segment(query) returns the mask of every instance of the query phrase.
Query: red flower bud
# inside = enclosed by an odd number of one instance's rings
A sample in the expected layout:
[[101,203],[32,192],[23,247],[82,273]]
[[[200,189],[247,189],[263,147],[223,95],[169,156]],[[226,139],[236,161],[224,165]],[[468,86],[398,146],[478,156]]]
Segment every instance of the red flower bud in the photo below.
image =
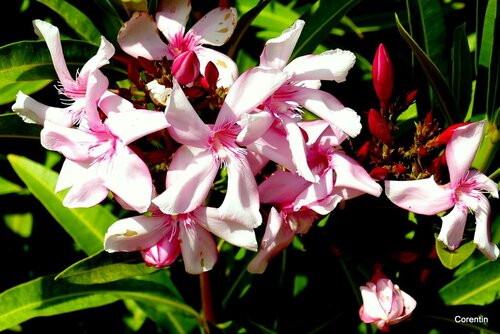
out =
[[405,104],[407,106],[409,106],[415,101],[417,93],[417,90],[414,90],[409,93],[408,93],[406,97]]
[[393,166],[393,171],[398,174],[400,174],[405,173],[408,169],[407,167],[401,164],[397,164]]
[[454,132],[456,128],[469,124],[471,122],[464,122],[466,123],[462,123],[454,124],[445,129],[437,138],[438,145],[442,145],[447,143],[450,139]]
[[198,77],[200,73],[200,63],[198,58],[193,51],[186,51],[177,56],[174,60],[172,66],[172,72],[174,76],[181,85],[186,85],[195,81]]
[[210,88],[215,88],[219,77],[219,72],[217,68],[213,62],[209,61],[206,66],[204,75],[208,84]]
[[370,145],[370,141],[366,141],[360,148],[357,153],[356,156],[358,161],[361,162],[365,161],[368,156],[369,152]]
[[376,94],[380,102],[382,109],[386,110],[390,98],[392,94],[394,77],[392,63],[390,58],[383,44],[381,43],[376,51],[373,63],[372,70],[372,79]]
[[368,125],[370,133],[382,142],[389,145],[392,141],[389,125],[383,117],[378,111],[374,109],[370,109],[368,116]]
[[371,170],[370,175],[371,177],[377,180],[383,180],[387,177],[388,171],[386,168],[377,166]]

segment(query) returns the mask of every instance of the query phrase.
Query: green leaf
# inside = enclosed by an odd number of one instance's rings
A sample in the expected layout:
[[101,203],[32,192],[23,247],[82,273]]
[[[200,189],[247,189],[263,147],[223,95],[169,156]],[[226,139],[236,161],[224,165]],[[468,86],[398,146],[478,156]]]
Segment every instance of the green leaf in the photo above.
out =
[[58,177],[57,173],[36,162],[24,157],[10,154],[7,157],[15,171],[31,192],[44,206],[51,214],[54,218],[68,233],[83,250],[88,255],[94,254],[103,249],[103,239],[108,227],[118,219],[108,211],[99,205],[89,208],[83,208],[71,209],[63,206],[62,202],[64,194],[54,192]]
[[99,46],[101,41],[101,34],[94,24],[92,20],[88,18],[85,14],[65,0],[36,0],[55,11],[63,18],[70,28],[71,28],[81,37],[85,40],[95,45]]
[[500,295],[500,261],[485,261],[468,272],[464,275],[454,280],[439,290],[439,294],[446,305],[486,305],[491,303],[498,299]]
[[160,311],[176,312],[190,318],[199,319],[198,312],[178,299],[175,292],[170,290],[163,284],[151,281],[132,279],[127,279],[109,283],[87,285],[75,284],[62,280],[55,281],[52,275],[35,279],[7,290],[0,295],[0,331],[11,327],[36,317],[49,316],[71,312],[88,308],[101,306],[115,302],[121,299],[131,299],[154,307]]
[[146,266],[141,256],[138,252],[128,253],[123,252],[115,253],[109,253],[105,251],[101,251],[74,264],[66,269],[55,277],[56,280],[65,279],[69,282],[77,284],[98,284],[116,281],[121,279],[148,274],[157,271],[157,269]]
[[[42,80],[56,80],[57,78],[47,46],[44,41],[20,41],[0,47],[0,88],[16,82],[30,82]],[[62,45],[67,65],[71,72],[76,74],[77,69],[81,68],[95,54],[97,50],[96,46],[87,42],[70,40],[63,40]]]
[[39,139],[42,126],[35,124],[31,124],[25,123],[17,114],[11,113],[0,115],[0,138],[14,138]]
[[427,78],[434,89],[443,109],[443,115],[449,124],[459,123],[457,107],[451,90],[449,87],[447,82],[437,67],[429,57],[408,33],[402,25],[396,13],[395,16],[397,28],[400,34],[412,50],[420,64]]
[[476,248],[476,244],[472,241],[463,244],[457,249],[451,252],[446,245],[441,241],[436,238],[436,248],[437,254],[443,266],[449,269],[453,269],[461,264],[471,256]]
[[3,218],[4,218],[5,222],[9,229],[23,238],[27,238],[31,236],[33,223],[33,215],[29,212],[25,213],[5,214]]
[[0,195],[10,194],[13,193],[17,193],[23,190],[24,189],[20,186],[4,178],[0,177]]
[[465,24],[463,24],[456,28],[454,34],[452,56],[452,88],[456,101],[461,120],[464,120],[467,111],[471,100],[473,75],[473,63],[468,43]]
[[291,59],[305,54],[312,53],[321,42],[329,35],[332,28],[340,22],[343,16],[347,14],[352,8],[360,2],[360,0],[343,0],[331,1],[319,0],[319,5],[313,13],[307,14],[302,17],[306,22],[296,46],[292,54]]
[[35,93],[42,89],[52,82],[52,80],[41,80],[37,81],[27,82],[22,82],[9,84],[0,88],[0,105],[7,104],[15,101],[16,97],[16,94],[20,91],[28,95]]

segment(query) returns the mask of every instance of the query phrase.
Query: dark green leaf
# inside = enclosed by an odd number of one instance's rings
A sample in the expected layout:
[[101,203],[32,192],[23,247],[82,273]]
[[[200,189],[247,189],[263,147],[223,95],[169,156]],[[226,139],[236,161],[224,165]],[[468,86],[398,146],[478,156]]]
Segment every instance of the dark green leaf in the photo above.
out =
[[105,251],[101,251],[74,264],[66,269],[55,277],[56,280],[61,279],[65,279],[69,282],[77,284],[99,284],[151,273],[157,270],[146,266],[139,252],[127,253],[109,253]]
[[41,3],[42,3],[56,12],[65,20],[69,27],[71,27],[82,39],[99,46],[101,41],[101,34],[95,26],[92,20],[90,19],[83,13],[65,0],[36,0]]
[[[41,80],[56,80],[57,78],[47,46],[44,41],[21,41],[0,47],[0,86],[5,86],[17,82],[29,82]],[[82,67],[97,52],[97,47],[86,42],[78,41],[62,41],[66,62],[70,71],[76,74],[77,69]]]
[[121,299],[131,299],[154,307],[160,311],[176,312],[190,318],[199,319],[199,313],[176,297],[175,293],[162,284],[151,281],[127,279],[109,283],[88,285],[73,284],[64,280],[55,281],[53,276],[45,276],[9,289],[0,294],[0,331],[14,326],[35,317],[55,315],[108,304],[112,303]]
[[408,33],[400,22],[396,13],[395,17],[398,30],[403,38],[412,50],[420,64],[427,78],[431,84],[439,99],[442,107],[444,116],[450,125],[459,122],[457,108],[453,95],[445,79],[437,67],[429,57]]
[[453,269],[461,264],[471,256],[476,248],[476,244],[472,241],[463,244],[457,249],[451,252],[444,243],[436,238],[436,242],[435,246],[436,248],[437,254],[443,266],[449,269]]
[[454,34],[452,58],[452,88],[456,101],[461,120],[464,120],[466,114],[471,100],[473,73],[473,63],[468,43],[465,24],[464,24],[455,29]]
[[10,113],[0,115],[0,138],[4,137],[11,138],[18,138],[39,139],[42,126],[35,124],[29,124],[24,122],[17,114]]
[[479,265],[440,289],[439,293],[446,305],[465,305],[469,304],[476,305],[486,305],[492,303],[500,297],[500,261],[485,261]]
[[57,173],[36,162],[24,157],[10,154],[7,158],[15,171],[31,192],[44,206],[56,220],[85,252],[88,255],[94,254],[103,249],[103,239],[108,227],[118,219],[107,210],[99,205],[89,208],[83,208],[71,209],[63,206],[62,202],[64,194],[54,192],[58,177]]
[[32,94],[42,89],[52,82],[52,80],[39,80],[41,81],[22,82],[9,84],[0,88],[0,105],[7,104],[15,101],[16,97],[16,94],[20,91],[28,95]]
[[313,13],[307,14],[302,17],[306,23],[292,55],[291,59],[305,54],[312,53],[321,42],[329,35],[332,28],[339,23],[343,16],[347,14],[352,8],[360,2],[360,0],[343,0],[331,1],[319,0],[319,5]]

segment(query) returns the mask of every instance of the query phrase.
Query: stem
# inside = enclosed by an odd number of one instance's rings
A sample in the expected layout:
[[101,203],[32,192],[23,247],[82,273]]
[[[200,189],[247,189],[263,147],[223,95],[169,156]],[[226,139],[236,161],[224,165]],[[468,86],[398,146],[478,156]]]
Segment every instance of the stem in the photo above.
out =
[[473,163],[473,167],[486,174],[488,169],[493,161],[498,150],[500,145],[499,135],[499,131],[496,127],[495,123],[486,122],[485,134],[483,138]]
[[215,311],[214,313],[212,294],[210,280],[209,272],[204,272],[200,274],[200,285],[202,308],[202,322],[205,330],[207,334],[211,333],[208,323],[216,323],[215,316]]

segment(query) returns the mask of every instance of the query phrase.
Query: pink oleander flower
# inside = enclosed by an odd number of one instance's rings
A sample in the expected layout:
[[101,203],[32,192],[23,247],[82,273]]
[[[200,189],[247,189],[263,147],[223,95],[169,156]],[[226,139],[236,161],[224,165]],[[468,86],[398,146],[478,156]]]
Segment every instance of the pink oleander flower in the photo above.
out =
[[187,85],[193,82],[197,79],[200,74],[200,63],[195,53],[189,50],[181,54],[175,58],[172,64],[172,72],[174,76],[177,80],[180,85]]
[[394,72],[392,63],[389,55],[383,44],[379,44],[376,52],[374,57],[372,71],[372,79],[375,91],[380,103],[382,109],[385,110],[387,109],[388,103],[392,95],[393,86],[394,78]]
[[416,303],[415,299],[403,291],[389,279],[384,277],[379,277],[371,281],[360,287],[363,304],[360,308],[359,313],[361,320],[366,323],[371,323],[376,324],[377,328],[385,332],[389,332],[389,326],[396,324],[408,318],[412,313],[416,307]]
[[165,115],[170,125],[168,132],[173,139],[182,145],[175,153],[166,176],[166,190],[153,200],[162,212],[173,215],[190,212],[202,204],[210,190],[220,167],[226,166],[228,177],[227,191],[223,202],[219,208],[222,217],[239,221],[254,228],[261,224],[262,219],[259,210],[260,206],[256,182],[246,158],[245,149],[237,144],[236,138],[241,129],[237,122],[242,115],[252,110],[277,89],[287,79],[278,70],[255,68],[242,74],[230,88],[214,124],[208,125],[202,121],[175,80]]
[[[316,182],[310,182],[295,173],[278,169],[259,185],[259,195],[261,203],[274,205],[269,215],[264,237],[261,243],[261,250],[249,265],[248,270],[254,273],[263,273],[270,259],[289,245],[295,234],[305,234],[320,215],[327,215],[343,200],[348,200],[366,193],[376,196],[380,195],[382,191],[381,186],[373,180],[358,162],[348,156],[337,148],[345,136],[338,138],[334,133],[327,122],[319,120],[315,121],[300,122],[299,126],[307,135],[307,153],[308,163],[312,170],[320,179]],[[269,146],[259,151],[267,151],[268,155],[286,167],[291,165],[291,153],[285,139],[282,138],[281,144],[273,148]],[[279,140],[274,140],[275,145]]]
[[[139,138],[167,127],[168,125],[163,113],[147,110],[136,110],[131,103],[118,96],[107,91],[108,79],[98,70],[89,74],[85,103],[86,116],[78,128],[70,128],[48,121],[44,122],[44,127],[41,132],[41,143],[46,149],[60,152],[65,158],[56,187],[56,192],[71,187],[64,199],[63,204],[68,207],[89,207],[97,204],[104,200],[111,191],[119,203],[128,209],[144,212],[148,210],[153,194],[153,188],[151,176],[147,166],[127,145]],[[97,105],[106,117],[105,122],[101,121]]]
[[141,251],[145,264],[158,268],[163,268],[172,264],[181,253],[186,272],[193,274],[198,274],[212,269],[217,260],[217,246],[211,233],[236,246],[245,248],[253,251],[257,251],[257,242],[253,228],[222,218],[217,208],[199,207],[191,212],[177,215],[164,214],[158,210],[151,216],[136,216],[122,219],[111,225],[105,236],[104,247],[107,252],[128,252]]
[[[230,37],[236,25],[237,14],[235,8],[223,8],[219,7],[212,10],[199,20],[185,33],[186,26],[191,10],[191,2],[187,0],[160,0],[157,9],[155,19],[146,12],[135,12],[118,34],[117,40],[122,50],[128,54],[136,58],[140,56],[150,60],[160,60],[164,57],[170,60],[174,60],[180,55],[187,51],[193,51],[196,55],[200,62],[200,68],[203,73],[208,62],[212,62],[216,65],[220,75],[218,86],[229,87],[239,74],[237,66],[231,58],[222,53],[202,45],[222,46]],[[164,42],[158,31],[162,34],[168,43]]]
[[327,122],[337,134],[344,133],[352,137],[358,136],[361,129],[360,116],[353,110],[343,106],[343,104],[330,94],[319,89],[322,80],[341,82],[345,81],[348,72],[355,62],[355,55],[351,52],[338,49],[327,51],[317,55],[308,55],[299,57],[289,62],[290,57],[296,44],[305,23],[301,20],[297,20],[290,28],[286,30],[278,37],[267,41],[260,58],[260,67],[266,67],[280,70],[288,76],[288,80],[253,113],[248,114],[248,119],[243,119],[241,123],[244,131],[240,134],[239,141],[244,144],[264,135],[270,127],[279,129],[287,139],[293,155],[293,160],[296,167],[292,169],[309,181],[317,181],[317,177],[309,170],[305,153],[305,143],[297,122],[301,121],[304,109],[306,109]]
[[36,33],[46,41],[60,85],[59,89],[59,93],[65,96],[67,100],[62,102],[68,105],[66,108],[51,107],[43,104],[26,95],[21,91],[18,92],[15,104],[12,106],[12,110],[21,116],[24,121],[30,123],[36,123],[42,125],[46,119],[60,125],[68,127],[78,124],[85,113],[85,100],[87,87],[90,74],[101,67],[109,63],[109,59],[113,56],[115,50],[112,44],[103,37],[101,37],[101,44],[95,56],[88,61],[79,72],[75,79],[70,74],[65,61],[58,28],[47,22],[39,20],[34,20],[33,23]]
[[450,177],[450,182],[444,185],[438,185],[432,177],[420,180],[404,181],[385,181],[385,193],[390,200],[397,205],[411,212],[426,215],[434,215],[449,209],[453,209],[442,217],[442,227],[437,239],[447,245],[450,250],[456,249],[461,243],[469,209],[475,215],[476,223],[476,228],[474,236],[474,242],[482,253],[491,260],[496,260],[499,255],[499,249],[490,239],[490,204],[484,193],[489,193],[493,198],[498,198],[498,185],[481,172],[470,168],[480,143],[485,124],[485,120],[464,125],[454,129],[446,147],[445,155]]

